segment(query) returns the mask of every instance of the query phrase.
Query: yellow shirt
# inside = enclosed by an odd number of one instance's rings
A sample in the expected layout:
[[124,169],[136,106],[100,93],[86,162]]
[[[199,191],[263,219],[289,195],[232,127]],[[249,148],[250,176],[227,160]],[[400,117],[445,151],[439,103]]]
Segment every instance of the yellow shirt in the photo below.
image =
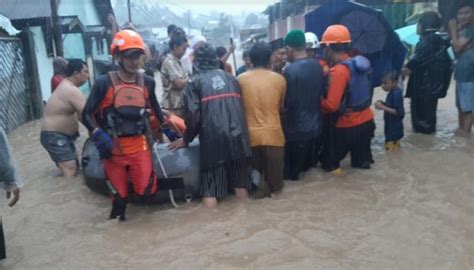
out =
[[281,124],[280,111],[283,106],[286,89],[286,82],[283,76],[272,71],[263,69],[254,69],[241,74],[238,78],[242,93],[242,99],[250,135],[251,147],[262,146],[272,146],[283,147],[285,143],[284,135]]

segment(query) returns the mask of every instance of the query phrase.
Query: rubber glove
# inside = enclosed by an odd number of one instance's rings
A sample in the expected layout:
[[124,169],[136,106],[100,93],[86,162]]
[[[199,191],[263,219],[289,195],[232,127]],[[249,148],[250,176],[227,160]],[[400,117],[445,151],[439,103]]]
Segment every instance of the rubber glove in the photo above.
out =
[[98,151],[101,159],[110,159],[112,154],[112,146],[113,148],[112,139],[104,130],[99,128],[94,132],[92,136],[92,140],[95,144]]

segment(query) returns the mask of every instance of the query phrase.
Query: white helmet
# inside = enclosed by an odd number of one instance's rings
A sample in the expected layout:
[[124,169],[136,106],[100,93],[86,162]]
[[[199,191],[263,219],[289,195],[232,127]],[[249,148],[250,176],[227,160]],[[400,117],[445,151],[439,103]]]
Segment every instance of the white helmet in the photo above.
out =
[[306,32],[305,34],[306,44],[306,48],[309,49],[315,49],[320,47],[319,39],[318,38],[314,33],[310,32]]

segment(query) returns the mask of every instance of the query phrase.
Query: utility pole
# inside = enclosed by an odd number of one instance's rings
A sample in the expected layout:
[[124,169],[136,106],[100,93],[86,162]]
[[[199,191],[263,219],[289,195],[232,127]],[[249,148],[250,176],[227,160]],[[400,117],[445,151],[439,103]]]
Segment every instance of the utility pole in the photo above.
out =
[[191,33],[191,12],[189,9],[187,15],[188,19],[187,17],[188,25],[188,34],[190,37]]
[[[234,40],[233,42],[234,32],[234,28],[232,15],[230,15],[230,32],[231,37],[230,38],[230,42],[231,46],[234,46]],[[235,47],[233,52],[232,50],[233,63],[234,67],[234,71],[237,72],[237,66],[235,52]]]
[[127,0],[128,15],[128,19],[130,23],[132,22],[131,9],[131,0]]
[[234,38],[234,31],[233,18],[231,14],[230,17],[230,37],[233,38]]
[[63,57],[64,55],[63,49],[62,38],[61,25],[59,21],[58,10],[57,0],[50,0],[51,10],[53,37],[56,50],[56,55],[59,56]]

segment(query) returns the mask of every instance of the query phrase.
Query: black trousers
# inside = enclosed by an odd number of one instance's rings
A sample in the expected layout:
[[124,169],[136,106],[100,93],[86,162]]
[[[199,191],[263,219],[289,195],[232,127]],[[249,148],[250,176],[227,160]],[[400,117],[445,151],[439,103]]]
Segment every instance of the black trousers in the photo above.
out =
[[436,131],[437,115],[436,115],[438,103],[438,99],[430,97],[411,97],[411,113],[412,125],[415,132],[420,133],[427,134],[431,134]]
[[337,165],[337,161],[335,147],[336,130],[335,126],[338,116],[334,114],[329,115],[324,115],[322,121],[323,119],[323,130],[321,138],[321,150],[319,156],[319,160],[321,164],[323,170],[328,171],[333,171],[339,167],[333,167]]
[[324,145],[323,160],[323,169],[330,171],[334,170],[340,167],[340,163],[349,152],[351,156],[351,166],[355,168],[360,168],[369,169],[374,162],[371,150],[371,141],[374,136],[375,124],[373,120],[372,120],[360,125],[349,128],[334,128],[334,137],[327,140],[331,144]]
[[315,153],[319,147],[319,138],[312,139],[299,141],[290,141],[285,144],[284,171],[284,179],[291,180],[295,181],[299,179],[299,175],[300,173],[308,170],[315,165],[316,159]]

